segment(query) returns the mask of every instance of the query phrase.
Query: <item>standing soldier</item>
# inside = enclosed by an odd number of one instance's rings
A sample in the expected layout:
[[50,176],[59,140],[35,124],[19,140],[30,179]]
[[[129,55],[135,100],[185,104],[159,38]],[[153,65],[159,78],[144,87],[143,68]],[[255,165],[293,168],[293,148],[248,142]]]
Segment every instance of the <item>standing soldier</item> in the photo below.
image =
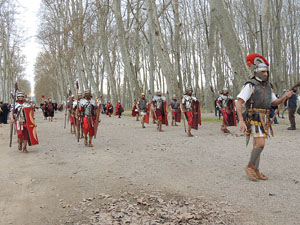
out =
[[138,102],[136,98],[134,101],[134,104],[132,110],[132,117],[136,117],[136,121],[139,121],[139,115],[138,104],[137,106]]
[[[94,135],[94,128],[96,121],[97,123],[99,122],[94,120],[96,120],[96,110],[97,106],[96,101],[92,99],[91,91],[90,89],[86,89],[84,93],[84,98],[81,99],[79,103],[79,111],[81,111],[83,116],[83,122],[84,126],[83,130],[84,136],[84,143],[86,146],[93,147],[92,140],[92,139]],[[87,135],[89,135],[89,143],[88,140]]]
[[180,106],[180,102],[177,99],[176,95],[174,94],[172,99],[171,100],[169,105],[170,105],[172,112],[172,126],[179,126],[175,123],[177,122],[180,122],[181,116]]
[[139,113],[140,113],[141,119],[142,128],[145,128],[144,124],[145,122],[145,117],[147,114],[147,100],[145,98],[145,94],[143,93],[141,93],[141,96],[137,104],[137,108]]
[[[248,55],[246,59],[248,66],[254,71],[254,76],[248,81],[245,84],[238,96],[237,107],[237,114],[238,112],[240,130],[246,134],[246,145],[248,144],[251,133],[254,138],[253,143],[253,147],[248,165],[245,169],[246,173],[250,180],[255,181],[268,179],[268,177],[261,173],[259,170],[260,155],[264,148],[265,144],[265,140],[269,135],[269,129],[273,135],[269,117],[271,105],[276,106],[292,95],[292,91],[287,91],[282,98],[278,99],[272,91],[271,85],[269,82],[269,63],[264,57],[253,52],[252,54]],[[246,102],[246,110],[243,118],[242,109],[242,104]]]
[[10,114],[10,120],[11,124],[15,123],[18,137],[18,148],[21,152],[23,150],[24,153],[27,153],[27,144],[29,140],[29,145],[33,145],[38,144],[36,133],[35,122],[34,124],[33,117],[33,110],[30,104],[29,104],[25,101],[23,92],[18,92],[17,95],[17,101],[15,104],[15,108],[12,106]]
[[46,113],[49,118],[49,122],[50,121],[52,122],[53,120],[55,108],[54,110],[54,104],[52,103],[52,99],[50,98],[48,98],[48,102],[45,109]]
[[188,134],[187,132],[188,137],[193,137],[193,135],[191,133],[191,129],[198,129],[198,124],[201,124],[200,105],[200,104],[196,97],[194,96],[192,96],[193,91],[191,87],[186,88],[186,92],[184,96],[183,94],[181,105],[180,103],[180,108],[182,112],[184,112],[186,120],[187,120],[188,124]]
[[121,118],[121,116],[124,111],[124,110],[119,100],[118,103],[116,105],[116,110],[115,115],[119,117],[117,118]]
[[152,102],[153,108],[153,112],[154,110],[157,121],[157,131],[158,129],[161,133],[162,131],[162,124],[168,125],[168,121],[167,114],[168,114],[166,104],[166,99],[163,95],[162,97],[161,91],[158,90],[153,98]]
[[107,111],[106,113],[110,118],[113,113],[113,106],[109,100],[107,103]]
[[73,135],[73,133],[76,134],[75,120],[74,115],[73,105],[74,103],[74,95],[71,95],[69,100],[66,106],[68,110],[69,119],[70,125],[70,131]]
[[229,94],[228,88],[224,88],[221,93],[217,100],[217,105],[223,116],[223,120],[222,122],[221,129],[220,130],[225,133],[230,133],[230,132],[227,128],[227,126],[236,126],[236,117],[235,112],[234,99]]

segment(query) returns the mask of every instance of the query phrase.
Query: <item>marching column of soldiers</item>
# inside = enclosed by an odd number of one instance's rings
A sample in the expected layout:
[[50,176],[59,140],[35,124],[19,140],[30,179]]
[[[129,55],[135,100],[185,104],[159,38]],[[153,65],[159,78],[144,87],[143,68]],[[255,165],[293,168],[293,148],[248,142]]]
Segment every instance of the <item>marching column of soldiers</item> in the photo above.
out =
[[[246,62],[252,71],[253,75],[244,85],[241,91],[237,97],[237,102],[235,105],[235,99],[229,95],[229,90],[225,87],[218,98],[216,103],[222,114],[223,118],[221,127],[221,131],[225,133],[232,133],[228,129],[229,126],[237,126],[238,121],[240,131],[244,133],[246,137],[246,146],[253,135],[253,147],[248,165],[246,166],[245,171],[250,180],[255,181],[269,179],[259,169],[260,157],[265,145],[266,138],[273,134],[272,123],[276,115],[281,108],[279,108],[274,117],[270,118],[270,112],[271,106],[275,106],[282,103],[292,96],[293,91],[286,91],[283,97],[277,98],[272,90],[272,86],[269,81],[269,63],[264,57],[256,53],[252,53],[246,57]],[[77,100],[71,94],[65,108],[65,124],[68,117],[70,125],[70,133],[75,134],[78,140],[83,137],[85,146],[89,147],[93,147],[92,140],[96,137],[101,109],[110,117],[113,113],[114,107],[108,100],[107,105],[101,103],[101,99],[93,99],[91,89],[86,89],[83,96],[77,89]],[[34,111],[32,105],[28,104],[25,99],[24,93],[15,91],[15,100],[11,107],[10,118],[11,125],[16,127],[18,139],[18,149],[23,152],[27,153],[27,145],[34,145],[38,144],[34,119]],[[197,130],[201,122],[201,107],[200,102],[195,96],[191,87],[187,87],[183,96],[178,101],[176,95],[173,95],[169,105],[172,113],[172,126],[177,126],[177,122],[181,122],[182,117],[183,119],[184,128],[188,137],[193,137],[192,132],[192,128]],[[168,115],[167,98],[158,90],[152,98],[150,102],[147,102],[145,94],[141,93],[140,98],[135,100],[132,110],[132,116],[136,117],[137,122],[140,118],[142,128],[145,128],[145,124],[149,124],[150,116],[154,117],[152,122],[157,124],[157,131],[163,132],[162,124],[168,126]],[[117,102],[115,115],[121,118],[122,111],[124,111],[120,101]],[[52,101],[49,100],[46,106],[52,113]],[[245,104],[245,112],[242,112],[242,105]],[[300,83],[297,83],[292,89],[294,90]],[[50,115],[50,122],[54,116]],[[11,131],[11,137],[10,141],[12,141],[12,128]]]

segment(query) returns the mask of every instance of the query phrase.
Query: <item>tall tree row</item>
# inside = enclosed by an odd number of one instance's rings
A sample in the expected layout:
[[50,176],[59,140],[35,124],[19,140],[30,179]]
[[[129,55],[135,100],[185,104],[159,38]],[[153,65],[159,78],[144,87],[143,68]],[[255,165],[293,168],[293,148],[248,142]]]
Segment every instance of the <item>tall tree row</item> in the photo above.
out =
[[187,86],[191,86],[208,112],[212,110],[214,98],[225,85],[236,96],[244,82],[252,75],[244,59],[249,53],[256,52],[264,55],[271,62],[271,81],[274,86],[274,91],[280,93],[283,88],[287,88],[299,79],[299,34],[300,2],[293,0],[253,0],[249,1],[235,0],[188,0],[184,1],[172,0],[42,0],[40,12],[40,22],[39,37],[43,50],[36,64],[36,79],[40,86],[43,79],[51,79],[51,95],[57,97],[59,101],[63,100],[70,89],[75,94],[75,80],[80,81],[80,89],[91,88],[93,93],[98,96],[103,95],[105,100],[110,100],[114,103],[118,100],[122,100],[124,105],[129,106],[143,91],[150,97],[157,90],[162,90],[169,99],[172,94],[182,95]]
[[14,90],[14,86],[15,82],[20,81],[20,88],[24,87],[27,95],[30,95],[30,85],[28,85],[28,81],[24,80],[24,71],[25,59],[21,52],[22,38],[22,33],[17,23],[16,16],[18,8],[17,2],[12,0],[1,0],[0,3],[0,100],[6,102],[10,102],[10,93]]

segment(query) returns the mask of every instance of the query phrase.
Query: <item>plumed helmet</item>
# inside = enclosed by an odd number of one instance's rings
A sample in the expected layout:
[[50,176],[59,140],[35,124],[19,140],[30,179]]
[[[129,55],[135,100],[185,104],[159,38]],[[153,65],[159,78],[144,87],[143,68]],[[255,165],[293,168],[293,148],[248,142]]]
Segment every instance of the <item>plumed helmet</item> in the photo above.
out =
[[173,98],[176,98],[176,94],[173,94]]
[[161,91],[158,89],[156,92],[157,95],[161,95]]
[[141,97],[144,97],[145,95],[145,93],[141,93]]
[[25,96],[23,92],[17,92],[17,97],[24,97]]
[[264,81],[269,80],[263,74],[263,72],[269,72],[269,62],[262,56],[256,53],[250,53],[246,58],[246,60],[247,64],[254,73],[255,77],[262,81]]
[[256,53],[250,53],[246,58],[247,65],[255,72],[269,71],[269,62],[262,56]]

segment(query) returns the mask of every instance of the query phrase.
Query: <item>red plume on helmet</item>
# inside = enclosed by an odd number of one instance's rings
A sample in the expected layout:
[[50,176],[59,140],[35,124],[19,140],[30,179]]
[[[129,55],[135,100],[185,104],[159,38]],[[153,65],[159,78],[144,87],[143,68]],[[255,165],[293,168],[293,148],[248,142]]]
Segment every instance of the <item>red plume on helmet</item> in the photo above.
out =
[[257,59],[258,61],[263,62],[268,66],[269,66],[269,62],[262,56],[256,53],[253,53],[249,54],[246,58],[247,65],[250,67],[253,65],[257,65],[256,64]]

